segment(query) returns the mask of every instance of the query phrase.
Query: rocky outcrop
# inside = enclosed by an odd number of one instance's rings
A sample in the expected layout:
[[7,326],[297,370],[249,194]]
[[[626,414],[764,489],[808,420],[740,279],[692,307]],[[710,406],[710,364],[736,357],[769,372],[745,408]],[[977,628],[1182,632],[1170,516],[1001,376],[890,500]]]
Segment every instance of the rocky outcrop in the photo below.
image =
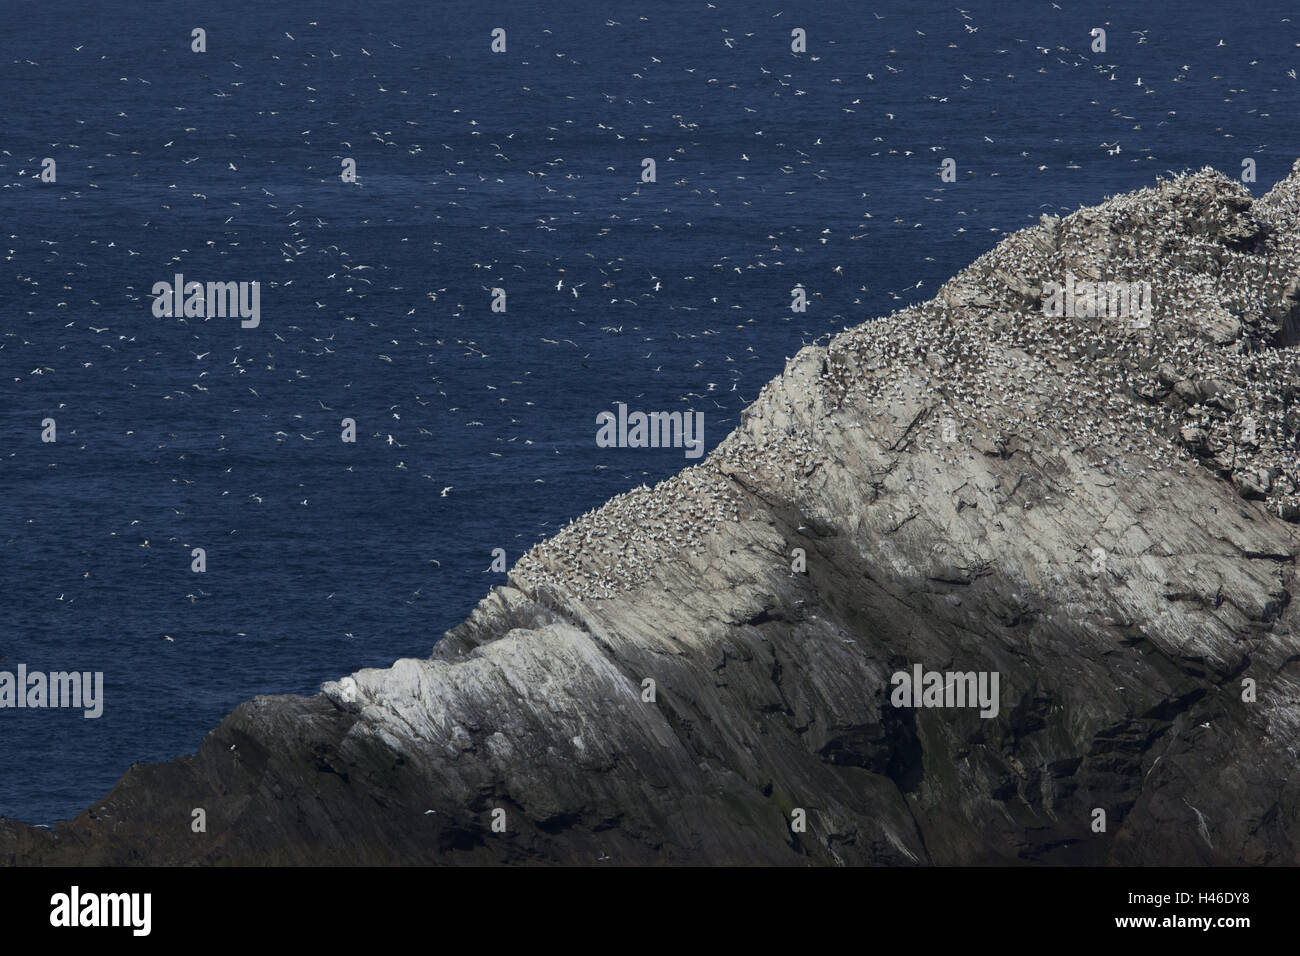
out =
[[[1208,169],[1016,233],[946,284],[935,299],[800,351],[705,461],[662,483],[621,495],[533,549],[427,660],[405,660],[328,683],[316,697],[259,697],[238,707],[189,758],[130,769],[109,796],[54,833],[0,822],[0,859],[10,863],[237,863],[1300,864],[1296,761],[1300,738],[1300,643],[1291,602],[1297,547],[1297,291],[1300,286],[1300,166],[1262,200]],[[891,676],[922,668],[999,675],[997,715],[966,707],[894,707]],[[1067,276],[1081,283],[1152,283],[1149,322],[1093,304],[1053,318],[1043,305]],[[206,811],[206,832],[194,833],[194,808]]]

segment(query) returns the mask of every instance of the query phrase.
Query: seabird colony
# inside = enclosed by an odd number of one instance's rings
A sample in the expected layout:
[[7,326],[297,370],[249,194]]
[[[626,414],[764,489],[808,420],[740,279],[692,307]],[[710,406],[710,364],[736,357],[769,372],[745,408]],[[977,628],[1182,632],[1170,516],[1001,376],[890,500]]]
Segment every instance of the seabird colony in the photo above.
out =
[[[1300,164],[1298,160],[1290,176],[1258,201],[1239,183],[1207,168],[1041,223],[1010,236],[951,280],[929,301],[845,332],[828,342],[811,401],[823,414],[813,430],[770,382],[742,417],[742,424],[702,462],[651,488],[641,486],[584,515],[522,557],[514,571],[532,585],[555,584],[581,598],[608,598],[642,585],[658,563],[682,551],[702,553],[706,537],[724,521],[738,521],[750,488],[789,494],[838,454],[841,428],[856,427],[855,416],[921,395],[937,409],[917,425],[912,440],[945,461],[972,449],[992,456],[1013,453],[1016,441],[1053,433],[1073,454],[1091,455],[1096,469],[1124,480],[1168,482],[1194,468],[1206,468],[1287,521],[1300,521],[1297,439],[1300,426]],[[1113,315],[1051,316],[1043,307],[1045,286],[1066,281],[1067,273],[1089,282],[1151,283],[1153,311],[1146,326]],[[942,433],[945,418],[955,423],[956,443]]]

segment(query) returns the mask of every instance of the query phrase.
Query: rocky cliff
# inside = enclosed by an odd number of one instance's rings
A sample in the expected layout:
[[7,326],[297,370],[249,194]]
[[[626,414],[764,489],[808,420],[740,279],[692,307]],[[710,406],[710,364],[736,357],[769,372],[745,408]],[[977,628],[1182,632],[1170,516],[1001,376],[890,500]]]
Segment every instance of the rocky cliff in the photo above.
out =
[[[944,286],[933,300],[801,350],[707,459],[659,485],[621,495],[533,549],[431,656],[345,677],[313,697],[260,697],[241,705],[186,759],[130,769],[109,795],[54,834],[0,820],[0,861],[23,864],[224,863],[1299,864],[1300,645],[1291,598],[1297,550],[1300,302],[1300,167],[1262,199],[1207,169],[1015,233]],[[924,670],[998,675],[997,715],[966,707],[895,707],[893,674]],[[1150,282],[1149,322],[1102,307],[1101,298],[1053,317],[1043,304],[1060,286]],[[193,832],[193,809],[206,811],[206,832]]]

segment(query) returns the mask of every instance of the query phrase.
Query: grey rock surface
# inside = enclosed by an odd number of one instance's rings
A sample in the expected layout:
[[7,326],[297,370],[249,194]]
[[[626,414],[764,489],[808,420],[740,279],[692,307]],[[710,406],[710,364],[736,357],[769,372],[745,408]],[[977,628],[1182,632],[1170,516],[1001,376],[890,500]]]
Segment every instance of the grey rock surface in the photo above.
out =
[[[1015,233],[946,284],[933,300],[800,350],[707,459],[662,483],[624,493],[532,549],[427,660],[409,659],[326,683],[317,697],[257,697],[234,710],[190,757],[131,769],[105,798],[54,833],[0,820],[0,862],[15,864],[599,863],[826,864],[1299,864],[1300,643],[1291,602],[1297,548],[1300,345],[1300,162],[1290,176],[1258,201],[1236,182],[1207,169]],[[970,708],[902,708],[891,705],[891,674],[924,669],[998,673],[999,712],[989,719]],[[1117,316],[1045,316],[1044,291],[1069,273],[1083,281],[1151,282],[1155,312],[1146,328]],[[192,809],[206,810],[207,833],[191,832]]]

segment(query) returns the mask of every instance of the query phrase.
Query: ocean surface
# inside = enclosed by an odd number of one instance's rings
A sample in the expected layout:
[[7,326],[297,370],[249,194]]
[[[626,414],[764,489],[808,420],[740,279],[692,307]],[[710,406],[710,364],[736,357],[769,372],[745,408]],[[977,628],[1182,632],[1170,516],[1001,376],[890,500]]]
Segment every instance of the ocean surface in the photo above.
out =
[[[100,799],[129,765],[191,753],[224,715],[253,694],[314,693],[322,681],[429,651],[505,575],[489,570],[498,547],[511,565],[528,547],[613,495],[691,465],[682,449],[598,449],[595,416],[621,402],[643,411],[704,411],[706,449],[723,439],[759,388],[804,344],[920,300],[1011,231],[1185,169],[1211,165],[1235,177],[1254,158],[1261,195],[1300,158],[1300,13],[1283,4],[1163,4],[815,2],[517,3],[281,0],[274,3],[0,3],[0,669],[103,671],[103,716],[70,709],[0,709],[0,815],[49,826]],[[260,319],[156,317],[152,287],[180,272],[187,281],[260,282]],[[794,285],[807,288],[807,312],[790,310]],[[356,420],[356,443],[340,441],[342,418]],[[1105,28],[1107,52],[1092,52],[1092,27]],[[940,181],[942,159],[956,160],[956,183]],[[192,548],[206,549],[206,571],[191,571]],[[657,182],[640,182],[645,157],[655,159]],[[206,52],[191,51],[193,28],[206,30]],[[506,29],[506,52],[490,50],[495,27]],[[506,290],[506,312],[492,311],[492,288]],[[356,182],[341,181],[343,158],[355,159]],[[806,30],[806,52],[791,51],[793,29]],[[55,182],[40,181],[45,157],[55,160]],[[42,442],[43,420],[55,419],[56,442]]]

